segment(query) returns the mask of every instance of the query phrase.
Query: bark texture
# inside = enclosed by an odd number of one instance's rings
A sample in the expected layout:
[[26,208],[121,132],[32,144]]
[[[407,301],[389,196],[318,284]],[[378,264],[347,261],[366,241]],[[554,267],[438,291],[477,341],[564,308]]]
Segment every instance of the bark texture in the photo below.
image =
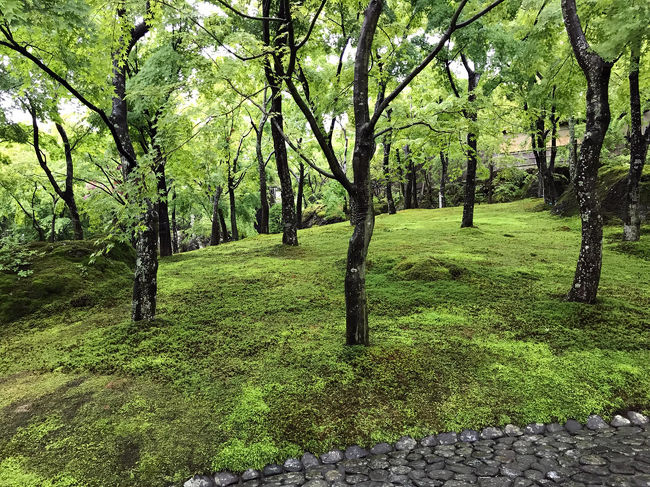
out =
[[442,151],[440,152],[441,168],[441,172],[439,189],[438,200],[439,208],[442,208],[446,206],[446,185],[448,169],[448,159]]
[[479,75],[470,66],[468,61],[464,55],[460,55],[468,75],[468,107],[464,112],[464,116],[469,122],[469,128],[467,136],[467,144],[468,148],[467,157],[467,165],[463,211],[461,228],[474,226],[473,216],[474,214],[476,183],[476,175],[478,159],[476,126],[477,116],[476,108],[474,105],[476,98],[475,91],[478,85]]
[[210,245],[215,246],[219,244],[221,239],[221,234],[220,227],[221,223],[219,213],[219,203],[222,192],[222,187],[217,185],[212,201],[213,210],[212,219]]
[[565,26],[576,58],[587,80],[586,111],[586,127],[584,139],[581,145],[576,167],[574,184],[576,189],[582,224],[582,238],[580,251],[573,283],[567,297],[569,301],[592,303],[596,300],[600,276],[602,259],[602,228],[603,222],[598,198],[595,190],[597,181],[600,155],[604,138],[611,119],[608,98],[608,88],[612,64],[605,61],[591,49],[586,39],[578,18],[575,0],[562,0],[562,9]]
[[389,136],[383,136],[383,171],[385,182],[385,192],[387,201],[388,211],[389,214],[396,214],[396,208],[393,197],[392,190],[392,184],[390,172],[390,160],[391,140]]

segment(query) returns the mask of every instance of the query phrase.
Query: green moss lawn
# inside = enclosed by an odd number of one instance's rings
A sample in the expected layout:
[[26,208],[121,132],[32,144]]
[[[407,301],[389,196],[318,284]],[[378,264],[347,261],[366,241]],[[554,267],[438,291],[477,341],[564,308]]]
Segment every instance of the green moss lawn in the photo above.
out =
[[[536,211],[538,199],[476,208],[477,229],[459,229],[461,208],[404,211],[394,216],[379,215],[369,253],[368,291],[371,314],[371,348],[357,349],[344,347],[344,300],[342,289],[349,225],[344,223],[301,231],[299,248],[283,248],[278,235],[263,236],[163,259],[159,274],[159,318],[149,325],[129,323],[129,268],[107,265],[104,273],[69,259],[58,259],[12,286],[24,286],[36,279],[49,290],[23,305],[23,318],[0,325],[0,486],[164,486],[210,470],[255,468],[308,450],[317,453],[355,443],[367,446],[379,441],[487,425],[586,418],[591,412],[609,415],[628,406],[647,411],[650,406],[650,237],[647,227],[640,243],[624,245],[618,240],[619,226],[607,228],[599,303],[592,306],[564,302],[563,296],[570,286],[579,247],[579,220]],[[63,284],[46,286],[52,278],[70,274]],[[4,287],[0,300],[11,299],[11,287]]]

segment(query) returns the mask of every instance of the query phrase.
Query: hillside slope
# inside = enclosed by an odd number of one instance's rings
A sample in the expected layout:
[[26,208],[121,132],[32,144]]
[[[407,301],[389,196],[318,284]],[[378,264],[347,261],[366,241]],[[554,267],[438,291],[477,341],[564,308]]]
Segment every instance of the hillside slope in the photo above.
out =
[[593,412],[607,415],[625,407],[648,411],[650,404],[650,235],[646,227],[642,242],[624,245],[616,238],[619,228],[607,228],[599,303],[590,307],[562,300],[571,282],[579,246],[579,220],[532,211],[539,199],[476,208],[477,228],[459,229],[461,208],[407,211],[379,216],[370,248],[368,284],[372,346],[366,349],[345,348],[343,279],[350,224],[343,223],[301,231],[299,248],[281,247],[278,235],[262,236],[162,259],[159,274],[159,318],[151,324],[130,324],[128,292],[123,298],[90,308],[67,307],[28,316],[4,326],[0,334],[0,485],[166,486],[201,471],[255,467],[309,450],[318,453],[332,447],[392,440],[405,433],[420,436],[434,432],[495,424],[587,418]]

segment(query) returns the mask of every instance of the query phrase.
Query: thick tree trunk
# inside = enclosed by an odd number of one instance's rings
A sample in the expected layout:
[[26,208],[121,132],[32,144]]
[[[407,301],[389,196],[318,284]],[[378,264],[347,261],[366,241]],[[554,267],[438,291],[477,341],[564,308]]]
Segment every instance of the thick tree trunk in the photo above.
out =
[[586,128],[577,163],[575,185],[582,223],[582,242],[572,287],[567,296],[567,300],[588,303],[595,302],[600,278],[602,255],[602,227],[603,223],[596,188],[602,144],[610,122],[610,114],[608,96],[608,88],[612,64],[606,62],[590,48],[583,33],[577,14],[575,0],[562,0],[562,11],[567,32],[576,57],[587,79],[586,114]]
[[231,231],[232,240],[235,241],[239,240],[238,230],[236,216],[236,205],[233,181],[229,179],[229,186],[228,190],[230,211]]
[[173,251],[172,246],[171,231],[169,219],[167,188],[165,172],[165,166],[164,162],[159,162],[156,168],[157,184],[160,201],[158,201],[158,232],[160,248],[160,256],[163,257],[172,255]]
[[643,137],[639,83],[640,39],[631,46],[631,67],[629,75],[631,124],[630,129],[630,164],[627,181],[623,224],[623,239],[627,241],[636,241],[640,239],[641,220],[639,204],[640,194],[639,184],[645,161],[647,146]]
[[219,202],[221,195],[222,191],[222,187],[218,186],[215,191],[214,196],[212,200],[213,208],[212,219],[211,232],[210,245],[215,246],[219,244],[221,239],[220,230],[220,225],[221,223],[219,215]]
[[391,140],[389,136],[384,136],[383,141],[383,171],[386,187],[385,189],[389,215],[390,214],[396,214],[396,209],[393,197],[392,190],[392,183],[390,173],[390,160]]
[[153,205],[150,201],[146,201],[147,208],[141,218],[142,229],[136,231],[136,255],[137,253],[133,294],[132,321],[150,320],[154,319],[156,308],[157,276],[158,263],[156,250],[157,246],[155,227],[155,220],[157,216]]
[[461,224],[461,228],[470,227],[474,226],[473,219],[474,207],[475,203],[476,175],[478,158],[476,126],[477,116],[476,108],[474,104],[476,97],[475,91],[478,85],[479,77],[476,72],[472,70],[464,56],[462,57],[468,76],[468,99],[469,105],[465,112],[465,116],[469,122],[469,128],[467,138],[468,153],[463,212]]
[[305,169],[304,165],[301,161],[299,165],[298,191],[297,192],[296,215],[296,219],[298,228],[302,228],[302,214],[304,201],[304,189],[305,173]]
[[448,160],[445,156],[441,150],[440,154],[441,166],[441,172],[439,192],[438,198],[439,204],[439,208],[442,208],[446,206],[446,186],[448,167]]
[[179,252],[178,245],[178,231],[176,219],[176,193],[174,189],[172,200],[173,200],[172,207],[171,225],[172,233],[172,250],[175,255]]
[[84,236],[83,230],[79,214],[74,197],[69,200],[65,201],[70,213],[71,220],[73,229],[74,239],[77,240],[83,240]]

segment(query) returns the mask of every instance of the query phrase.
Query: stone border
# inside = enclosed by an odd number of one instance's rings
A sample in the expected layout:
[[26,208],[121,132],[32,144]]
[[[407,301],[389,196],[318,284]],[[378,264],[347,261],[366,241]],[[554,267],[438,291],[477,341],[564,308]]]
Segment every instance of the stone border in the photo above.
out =
[[[232,487],[236,485],[247,487],[255,487],[263,480],[281,474],[308,471],[322,466],[333,465],[345,460],[354,460],[373,455],[381,455],[394,451],[408,451],[419,447],[433,447],[441,445],[453,445],[459,442],[472,443],[481,440],[494,440],[504,437],[517,437],[527,435],[539,435],[566,432],[573,435],[583,430],[583,425],[577,421],[570,419],[564,425],[557,423],[532,423],[522,428],[510,423],[503,428],[487,427],[479,431],[465,429],[461,433],[450,432],[427,436],[418,441],[408,436],[401,437],[393,446],[387,443],[379,443],[368,450],[357,445],[350,446],[344,451],[335,449],[318,456],[308,452],[304,453],[301,458],[289,458],[282,464],[268,464],[261,470],[249,469],[239,475],[226,471],[218,472],[211,475],[196,475],[184,483],[182,487]],[[596,431],[633,426],[650,427],[650,420],[647,416],[630,410],[625,416],[615,415],[609,424],[597,415],[591,415],[584,426],[589,430]],[[324,483],[315,487],[327,487],[328,483]]]

